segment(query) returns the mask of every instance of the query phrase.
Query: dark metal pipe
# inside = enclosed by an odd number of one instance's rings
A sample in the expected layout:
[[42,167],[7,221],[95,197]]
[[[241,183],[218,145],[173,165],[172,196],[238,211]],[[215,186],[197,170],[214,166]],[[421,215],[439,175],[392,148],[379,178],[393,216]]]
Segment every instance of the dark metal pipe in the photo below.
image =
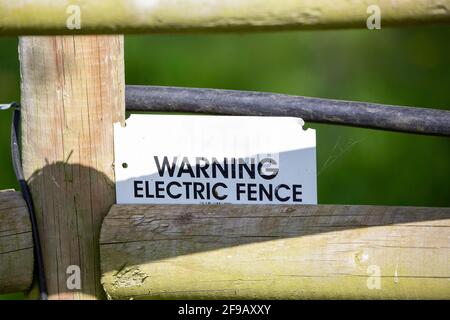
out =
[[325,123],[376,129],[441,136],[450,136],[450,111],[433,109],[410,107],[405,107],[359,102],[314,98],[271,93],[210,89],[151,86],[135,86],[127,85],[126,90],[126,111],[192,112],[206,114],[248,116],[278,116],[301,117],[307,122]]

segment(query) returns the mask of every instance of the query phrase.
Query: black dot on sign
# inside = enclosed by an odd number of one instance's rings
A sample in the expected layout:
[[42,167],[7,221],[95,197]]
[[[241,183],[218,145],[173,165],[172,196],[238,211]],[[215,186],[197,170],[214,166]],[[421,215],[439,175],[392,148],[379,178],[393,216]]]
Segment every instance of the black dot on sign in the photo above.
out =
[[122,167],[124,168],[128,168],[128,164],[126,163],[122,163]]

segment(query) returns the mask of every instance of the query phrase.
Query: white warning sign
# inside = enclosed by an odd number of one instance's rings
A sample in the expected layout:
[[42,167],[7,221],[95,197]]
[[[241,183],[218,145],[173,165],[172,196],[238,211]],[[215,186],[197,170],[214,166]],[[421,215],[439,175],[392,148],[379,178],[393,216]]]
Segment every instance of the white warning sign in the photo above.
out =
[[316,138],[314,129],[303,130],[304,121],[299,118],[273,117],[196,116],[173,115],[131,115],[123,128],[118,122],[114,127],[115,154],[116,192],[118,204],[224,204],[228,203],[241,204],[317,204],[316,163]]

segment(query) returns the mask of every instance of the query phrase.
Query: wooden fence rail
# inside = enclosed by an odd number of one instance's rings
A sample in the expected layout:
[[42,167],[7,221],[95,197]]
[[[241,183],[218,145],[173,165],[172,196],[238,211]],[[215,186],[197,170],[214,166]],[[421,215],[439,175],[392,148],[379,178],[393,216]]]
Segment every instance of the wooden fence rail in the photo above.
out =
[[0,0],[0,34],[6,35],[53,34],[120,33],[214,31],[237,31],[338,28],[366,28],[366,22],[371,12],[369,6],[375,4],[380,8],[382,27],[388,26],[450,23],[450,0],[407,0],[397,1],[385,0],[369,1],[359,0],[347,1],[325,0],[241,0],[237,1],[191,0],[146,1],[130,0],[78,1],[51,1],[45,0],[23,1]]
[[100,243],[102,282],[109,297],[114,299],[145,298],[155,299],[164,298],[285,299],[340,298],[363,299],[424,299],[439,298],[450,299],[450,245],[450,208],[427,208],[325,205],[311,206],[185,205],[114,205],[103,222]]
[[[390,299],[450,299],[450,268],[449,264],[450,208],[437,208],[324,205],[314,206],[259,206],[237,205],[210,206],[200,205],[175,206],[147,205],[114,205],[103,222],[100,242],[102,282],[109,299],[156,298],[299,299],[321,298]],[[1,191],[0,199],[0,293],[24,291],[31,286],[33,271],[33,254],[31,229],[25,204],[19,192]]]
[[31,226],[27,209],[26,204],[20,193],[10,190],[0,191],[0,294],[10,293],[24,291],[31,286],[33,275],[33,246]]

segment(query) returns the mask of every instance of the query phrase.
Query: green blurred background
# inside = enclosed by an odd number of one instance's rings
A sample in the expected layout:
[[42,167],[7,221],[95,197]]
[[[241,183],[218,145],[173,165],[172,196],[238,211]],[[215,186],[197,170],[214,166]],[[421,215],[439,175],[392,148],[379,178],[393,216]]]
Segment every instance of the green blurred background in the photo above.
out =
[[[126,84],[142,84],[218,88],[277,92],[289,94],[436,108],[450,109],[450,27],[387,29],[374,31],[360,30],[243,34],[126,36],[125,40]],[[319,204],[333,204],[411,205],[416,206],[450,206],[450,139],[307,123],[311,127],[317,129],[318,178]],[[20,101],[20,78],[17,51],[17,38],[1,37],[0,42],[0,102]],[[18,188],[10,158],[10,131],[11,111],[0,112],[0,189]],[[8,298],[21,298],[18,294]]]

